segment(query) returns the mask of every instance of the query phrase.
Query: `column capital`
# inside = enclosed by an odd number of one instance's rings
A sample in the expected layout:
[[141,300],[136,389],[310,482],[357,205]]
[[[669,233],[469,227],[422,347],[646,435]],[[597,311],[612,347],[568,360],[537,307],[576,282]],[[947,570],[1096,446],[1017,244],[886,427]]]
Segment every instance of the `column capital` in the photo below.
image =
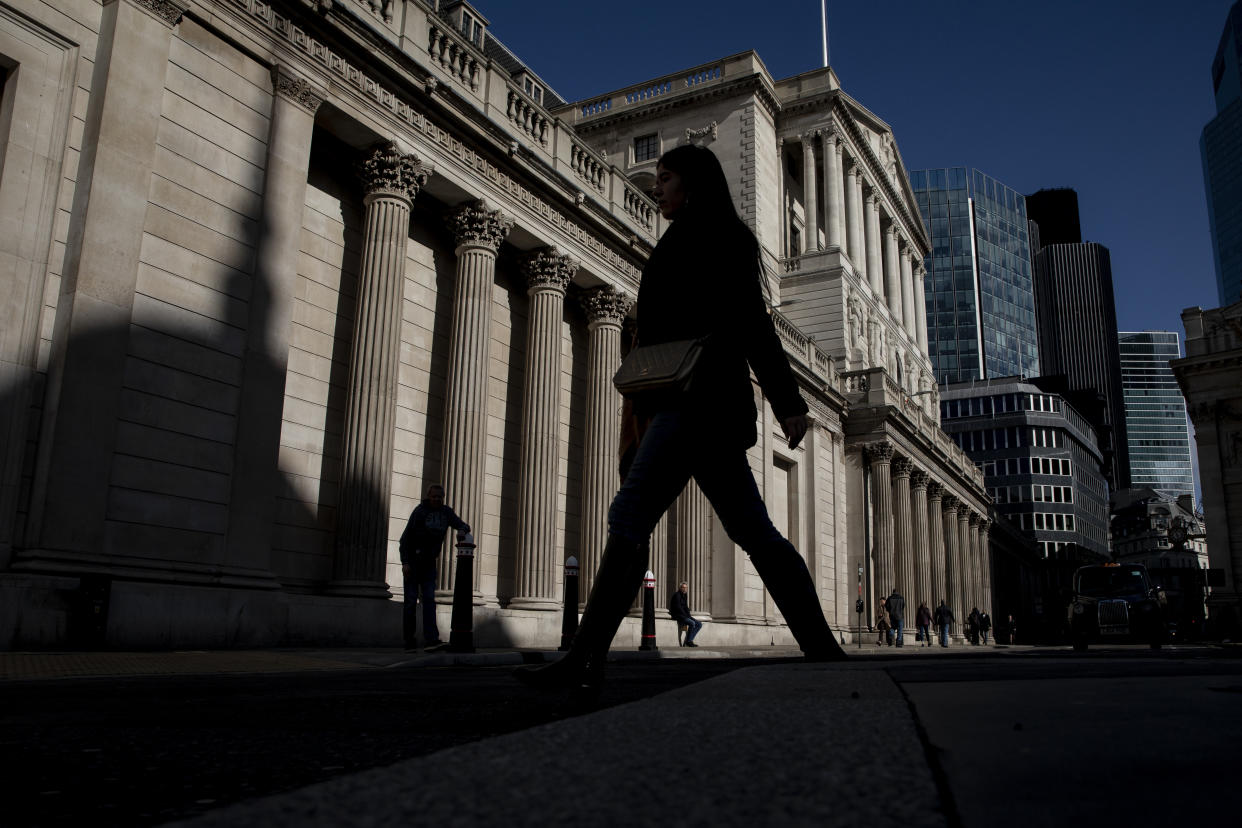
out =
[[893,460],[894,448],[892,444],[886,441],[877,442],[866,444],[863,449],[866,459],[872,463],[889,463]]
[[377,144],[359,166],[359,174],[367,197],[382,196],[392,196],[412,201],[431,174],[431,168],[425,165],[415,155],[403,153],[397,142],[391,140]]
[[586,290],[578,297],[589,324],[601,323],[621,326],[633,302],[632,297],[610,285],[603,285]]
[[[142,10],[171,28],[177,25],[185,13],[191,8],[192,4],[186,0],[129,0],[130,4]],[[116,0],[108,0],[102,5],[107,5]]]
[[942,500],[942,510],[946,512],[956,512],[961,501],[954,494],[944,494]]
[[992,522],[991,520],[985,517],[980,517],[978,522],[979,528],[981,533],[986,533],[988,530]]
[[270,67],[274,94],[299,105],[314,114],[328,95],[321,86],[310,81],[285,64],[277,64]]
[[812,128],[800,134],[799,137],[805,147],[811,149],[813,152],[813,139],[821,135],[821,129],[817,128]]
[[903,456],[897,456],[892,461],[892,469],[895,478],[909,478],[913,470],[913,463],[910,458]]
[[974,527],[978,526],[981,518],[976,512],[970,511],[969,510],[967,518],[971,526]]
[[448,224],[455,236],[457,246],[468,245],[491,248],[496,253],[514,222],[499,210],[493,210],[485,200],[478,200],[456,208],[448,217]]
[[[909,256],[912,246],[907,238],[898,232],[897,236],[897,240],[900,253],[904,256]],[[893,232],[897,232],[896,227]]]
[[929,481],[927,484],[927,495],[929,500],[938,500],[942,498],[944,492],[944,488],[943,484],[936,481]]
[[884,235],[896,241],[898,237],[897,230],[894,224],[891,222],[883,228]]
[[[852,179],[857,177],[860,174],[856,163],[851,163],[844,171],[845,176]],[[845,159],[843,157],[843,164]]]
[[528,255],[522,263],[522,269],[527,279],[528,291],[532,293],[545,290],[555,291],[563,294],[571,281],[578,268],[578,262],[568,255],[562,253],[554,245],[540,249]]
[[923,488],[927,488],[929,484],[930,478],[929,474],[924,470],[916,468],[911,473],[911,486],[916,489]]
[[876,206],[876,195],[873,189],[864,192],[863,197],[867,209],[874,209]]

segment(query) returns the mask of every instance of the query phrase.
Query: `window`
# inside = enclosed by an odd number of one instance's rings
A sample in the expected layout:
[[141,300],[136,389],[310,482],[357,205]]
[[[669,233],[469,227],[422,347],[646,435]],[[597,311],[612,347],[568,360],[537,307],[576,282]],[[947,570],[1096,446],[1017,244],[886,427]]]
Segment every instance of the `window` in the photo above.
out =
[[657,134],[653,133],[647,135],[639,136],[634,139],[634,158],[635,162],[641,162],[657,158],[659,154],[659,143]]
[[542,87],[528,76],[523,78],[523,91],[530,97],[539,104],[543,104],[543,91]]
[[484,28],[481,21],[466,11],[462,9],[461,25],[461,29],[469,41],[477,47],[482,48]]

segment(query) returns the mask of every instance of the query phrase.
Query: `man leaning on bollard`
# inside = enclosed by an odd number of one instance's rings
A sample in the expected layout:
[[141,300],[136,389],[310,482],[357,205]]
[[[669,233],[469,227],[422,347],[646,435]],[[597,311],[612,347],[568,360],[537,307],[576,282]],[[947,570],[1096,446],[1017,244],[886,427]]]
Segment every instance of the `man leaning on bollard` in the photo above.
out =
[[445,492],[441,485],[430,485],[424,498],[412,513],[400,540],[400,554],[404,588],[403,631],[406,650],[417,649],[416,619],[418,601],[423,603],[423,636],[426,651],[437,651],[447,646],[439,637],[434,596],[437,574],[437,560],[449,527],[468,534],[472,530],[452,509],[444,504]]
[[679,625],[686,626],[687,630],[683,646],[688,647],[698,647],[694,639],[702,627],[702,623],[691,616],[688,604],[688,583],[683,581],[669,599],[669,612]]

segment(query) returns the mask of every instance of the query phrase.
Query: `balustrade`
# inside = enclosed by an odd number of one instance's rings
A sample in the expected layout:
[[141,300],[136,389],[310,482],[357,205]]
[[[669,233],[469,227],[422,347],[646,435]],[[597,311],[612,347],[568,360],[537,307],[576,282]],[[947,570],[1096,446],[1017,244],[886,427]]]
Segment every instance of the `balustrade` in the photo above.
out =
[[600,193],[605,193],[608,173],[606,164],[601,160],[589,149],[575,141],[571,145],[571,167],[576,175]]
[[551,122],[547,115],[536,105],[515,89],[511,87],[508,92],[507,111],[507,118],[522,131],[541,145],[546,147],[548,143],[548,135]]
[[453,30],[434,22],[429,27],[428,53],[441,67],[470,87],[472,91],[478,91],[480,84],[480,63],[478,57],[459,39]]
[[624,187],[623,200],[625,212],[643,227],[651,231],[654,227],[655,208],[650,199],[627,182]]

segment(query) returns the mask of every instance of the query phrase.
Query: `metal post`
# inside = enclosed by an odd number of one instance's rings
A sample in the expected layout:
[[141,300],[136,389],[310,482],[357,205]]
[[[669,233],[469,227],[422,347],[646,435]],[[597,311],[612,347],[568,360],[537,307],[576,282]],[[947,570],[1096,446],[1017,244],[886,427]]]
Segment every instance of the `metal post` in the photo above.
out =
[[457,564],[454,589],[451,629],[448,651],[456,653],[475,653],[472,628],[473,614],[473,587],[472,583],[473,561],[476,546],[470,533],[459,532],[456,545],[457,553]]
[[639,649],[643,651],[651,651],[658,650],[656,643],[655,620],[655,599],[654,595],[655,587],[655,577],[652,571],[648,570],[645,575],[643,584],[644,590],[641,643]]
[[562,629],[562,639],[559,651],[569,651],[578,626],[578,595],[579,567],[577,557],[570,556],[564,564],[564,605]]

